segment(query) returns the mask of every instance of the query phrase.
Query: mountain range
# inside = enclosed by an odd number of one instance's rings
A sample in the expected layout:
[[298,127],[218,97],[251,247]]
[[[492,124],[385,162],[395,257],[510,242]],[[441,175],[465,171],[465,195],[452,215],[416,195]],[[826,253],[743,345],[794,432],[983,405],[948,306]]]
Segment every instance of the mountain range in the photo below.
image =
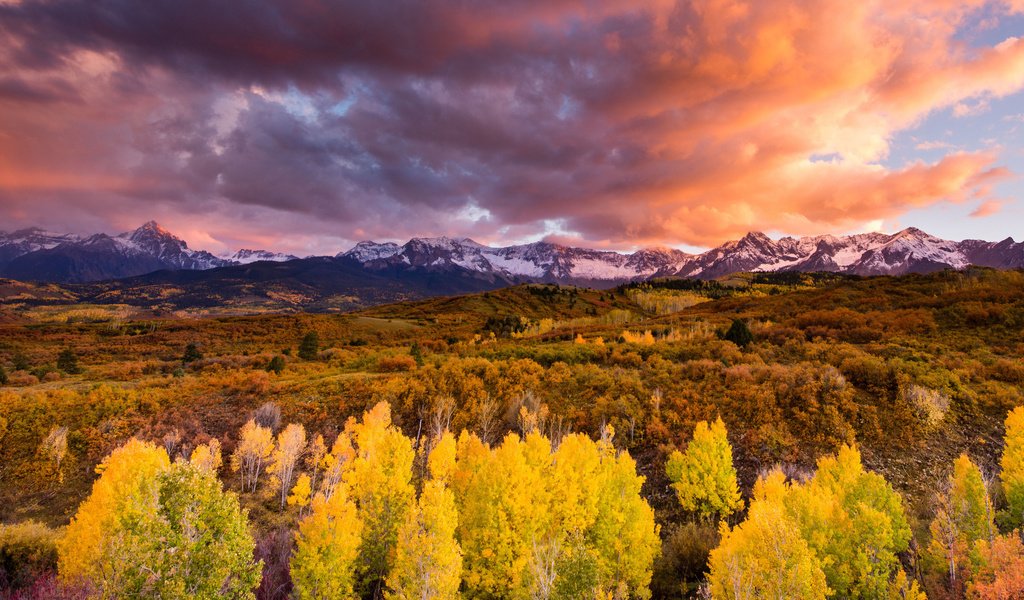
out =
[[249,263],[262,260],[279,261],[291,260],[298,257],[258,250],[241,250],[230,256],[218,257],[206,251],[190,249],[186,242],[161,227],[153,220],[132,231],[113,236],[101,233],[86,236],[50,233],[37,228],[24,229],[10,233],[0,232],[0,276],[21,280],[67,283],[78,283],[131,277],[161,270],[203,270]]
[[202,286],[210,293],[233,285],[246,294],[263,293],[276,281],[279,294],[299,294],[305,297],[345,295],[346,290],[380,288],[415,297],[490,289],[520,283],[541,282],[605,287],[657,277],[713,279],[734,273],[765,271],[832,272],[864,276],[921,273],[973,265],[1000,268],[1024,268],[1024,244],[1009,238],[1000,242],[944,240],[912,227],[893,234],[873,233],[843,236],[784,237],[776,241],[757,231],[697,255],[666,248],[645,248],[629,254],[559,245],[543,241],[504,247],[490,247],[466,238],[414,238],[405,243],[363,241],[333,257],[298,257],[261,250],[241,250],[229,256],[216,256],[206,251],[190,249],[185,242],[152,221],[133,231],[113,236],[101,233],[88,236],[49,233],[35,228],[0,234],[0,277],[24,281],[74,284],[106,281],[102,288],[155,285]]

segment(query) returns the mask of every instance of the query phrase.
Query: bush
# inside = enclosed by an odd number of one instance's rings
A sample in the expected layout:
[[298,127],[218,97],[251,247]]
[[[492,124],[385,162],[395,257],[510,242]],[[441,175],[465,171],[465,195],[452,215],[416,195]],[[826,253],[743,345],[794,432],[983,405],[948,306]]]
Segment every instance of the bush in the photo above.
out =
[[381,357],[378,361],[378,370],[382,372],[396,372],[413,370],[416,366],[416,362],[412,357],[405,355],[390,357]]
[[0,589],[19,589],[27,587],[43,576],[56,571],[58,552],[56,542],[59,533],[33,520],[11,525],[0,525]]
[[0,385],[5,385],[8,383],[9,379],[8,375],[6,371],[2,365],[0,365]]
[[691,597],[706,576],[708,560],[711,550],[719,544],[720,537],[716,526],[710,523],[699,523],[687,522],[673,527],[664,538],[661,555],[655,563],[651,586],[654,597],[671,599]]

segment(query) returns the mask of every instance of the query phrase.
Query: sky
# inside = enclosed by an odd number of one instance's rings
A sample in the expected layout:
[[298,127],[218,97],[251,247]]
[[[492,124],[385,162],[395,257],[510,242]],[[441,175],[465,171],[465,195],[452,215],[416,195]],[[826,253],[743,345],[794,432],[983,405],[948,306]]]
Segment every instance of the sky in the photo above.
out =
[[243,247],[328,255],[365,239],[403,241],[414,236],[470,237],[482,243],[507,244],[541,240],[622,250],[648,246],[705,249],[757,229],[774,236],[897,230],[911,225],[948,239],[1024,237],[1024,0],[298,0],[0,0],[0,231],[32,226],[78,233],[126,231],[154,218],[194,246],[219,253]]

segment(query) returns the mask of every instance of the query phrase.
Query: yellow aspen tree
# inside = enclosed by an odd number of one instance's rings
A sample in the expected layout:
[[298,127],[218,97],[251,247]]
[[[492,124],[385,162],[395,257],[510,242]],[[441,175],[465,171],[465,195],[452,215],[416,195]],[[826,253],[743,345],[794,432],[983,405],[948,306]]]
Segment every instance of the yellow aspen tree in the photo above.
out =
[[302,514],[302,509],[309,504],[312,490],[311,478],[304,473],[299,475],[287,499],[288,506],[297,506]]
[[736,600],[758,598],[767,598],[795,600],[822,600],[830,594],[824,574],[814,553],[800,534],[798,526],[787,513],[782,501],[789,490],[782,472],[775,471],[756,484],[754,498],[745,521],[731,529],[725,523],[721,525],[721,544],[711,552],[709,560],[709,581],[712,597],[718,600]]
[[59,483],[63,483],[64,476],[61,469],[61,465],[67,453],[67,442],[68,428],[63,426],[53,426],[43,441],[40,447],[40,451],[45,455],[52,464],[55,473]]
[[792,485],[784,500],[789,514],[797,524],[803,537],[820,560],[829,587],[837,597],[862,598],[883,597],[901,567],[896,555],[907,550],[911,537],[911,531],[905,515],[901,496],[880,475],[864,470],[857,447],[844,445],[836,455],[820,458],[815,475],[803,485]]
[[231,458],[231,470],[241,473],[243,490],[253,493],[258,489],[259,479],[265,470],[268,464],[274,449],[274,439],[272,431],[268,428],[258,425],[255,420],[251,419],[241,429],[237,446]]
[[716,516],[725,517],[742,508],[743,504],[738,487],[731,446],[728,441],[725,423],[719,418],[709,426],[704,420],[696,424],[693,437],[684,454],[674,450],[666,464],[666,472],[676,492],[680,503],[685,510],[697,513],[706,519]]
[[319,487],[319,491],[324,494],[326,498],[330,498],[334,491],[341,483],[346,469],[354,458],[355,454],[349,431],[343,431],[336,438],[330,451],[325,454],[321,462],[322,477]]
[[58,544],[58,571],[66,581],[85,579],[102,589],[113,586],[111,574],[102,568],[108,562],[113,550],[113,543],[118,526],[118,516],[124,512],[123,507],[132,499],[145,495],[157,473],[169,465],[169,460],[163,448],[133,438],[124,445],[115,450],[95,468],[100,477],[94,482],[90,495],[81,505]]
[[459,597],[462,569],[462,553],[455,536],[458,519],[454,496],[440,476],[454,472],[454,439],[447,433],[436,444],[428,459],[433,479],[425,483],[418,502],[409,512],[406,520],[399,532],[394,565],[388,577],[388,591],[384,596],[390,600],[453,600]]
[[613,430],[609,426],[597,445],[601,458],[601,472],[597,516],[588,537],[594,540],[594,549],[598,557],[598,571],[601,588],[617,599],[633,598],[650,599],[649,585],[654,561],[660,552],[659,528],[655,523],[654,512],[640,493],[645,478],[637,474],[635,461],[624,451],[618,453],[612,445]]
[[542,436],[532,432],[525,441],[515,434],[509,434],[500,446],[492,450],[475,435],[463,431],[458,443],[458,465],[453,480],[459,518],[458,538],[463,551],[464,571],[464,590],[467,598],[526,598],[531,587],[530,564],[535,542],[542,541],[549,522],[549,492],[545,484],[551,453],[550,443]]
[[328,453],[328,449],[321,434],[317,434],[310,443],[306,450],[304,462],[310,474],[310,488],[316,491],[324,465],[325,459]]
[[364,527],[354,502],[350,500],[344,485],[338,485],[329,497],[319,492],[313,499],[310,514],[300,521],[296,538],[296,546],[289,564],[295,597],[301,600],[349,600],[357,597],[354,591],[357,563]]
[[945,489],[938,494],[938,508],[934,519],[930,526],[931,540],[927,549],[925,559],[932,571],[945,570],[951,587],[955,587],[962,571],[967,568],[968,557],[977,540],[994,540],[995,534],[992,504],[984,478],[979,468],[964,453],[954,461],[953,470]]
[[259,579],[260,565],[252,559],[255,545],[250,533],[246,513],[241,509],[235,496],[224,492],[221,484],[212,473],[185,461],[169,464],[165,450],[133,440],[106,460],[92,494],[81,507],[60,546],[61,570],[64,577],[71,580],[82,578],[92,585],[100,597],[119,598],[251,598]]
[[1024,523],[1024,406],[1019,406],[1009,413],[1005,422],[1005,441],[1003,453],[1001,460],[1001,480],[1007,503],[1007,511],[1009,515],[1011,524],[1016,525]]
[[300,424],[290,424],[278,434],[275,448],[272,455],[269,470],[273,476],[273,483],[277,487],[281,510],[285,507],[289,493],[295,479],[296,469],[306,445],[306,435],[304,427]]
[[194,465],[210,473],[215,474],[218,472],[222,464],[222,455],[220,442],[217,438],[213,438],[206,444],[202,444],[193,451],[189,461]]
[[355,456],[346,463],[343,479],[347,489],[351,491],[364,527],[359,556],[357,592],[363,596],[379,596],[383,591],[386,578],[392,564],[400,527],[406,522],[408,513],[413,505],[415,493],[411,480],[415,454],[412,441],[392,424],[389,404],[382,402],[364,414],[361,423],[350,419],[345,430],[351,438]]

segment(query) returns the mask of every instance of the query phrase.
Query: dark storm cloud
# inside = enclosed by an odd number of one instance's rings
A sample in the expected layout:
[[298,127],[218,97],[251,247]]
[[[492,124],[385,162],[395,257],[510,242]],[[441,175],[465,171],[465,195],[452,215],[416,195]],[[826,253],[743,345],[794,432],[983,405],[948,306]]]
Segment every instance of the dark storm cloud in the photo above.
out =
[[[953,3],[800,1],[764,4],[710,0],[356,1],[56,0],[0,3],[0,57],[7,68],[0,81],[0,197],[8,222],[90,226],[107,219],[113,227],[158,212],[207,235],[266,241],[273,224],[350,239],[444,233],[500,238],[502,228],[539,233],[553,220],[591,240],[615,243],[713,243],[755,227],[800,232],[853,226],[938,202],[984,196],[998,172],[993,153],[955,154],[890,170],[879,166],[894,132],[911,126],[927,113],[969,98],[1007,95],[1024,86],[1024,42],[1015,39],[966,53],[954,37],[976,7],[1000,15],[1023,8],[1008,2]],[[811,154],[842,157],[835,163],[811,163]]]

